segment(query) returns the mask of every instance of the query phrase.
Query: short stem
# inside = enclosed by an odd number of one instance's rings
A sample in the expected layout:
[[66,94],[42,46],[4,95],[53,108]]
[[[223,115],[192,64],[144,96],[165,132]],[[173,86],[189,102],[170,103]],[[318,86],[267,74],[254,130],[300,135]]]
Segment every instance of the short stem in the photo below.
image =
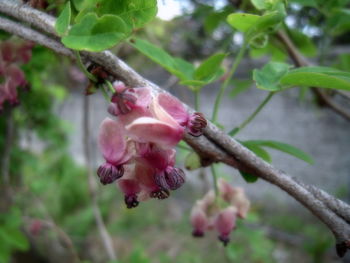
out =
[[200,91],[201,90],[197,89],[194,91],[195,101],[195,109],[196,111],[200,111]]
[[215,123],[217,121],[217,117],[220,103],[221,103],[222,98],[228,86],[231,79],[235,72],[243,57],[247,47],[247,43],[245,42],[244,42],[239,51],[239,52],[236,57],[231,69],[222,85],[221,86],[218,94],[215,101],[214,108],[212,116],[212,121]]
[[219,195],[218,185],[217,182],[218,178],[217,177],[216,168],[214,164],[211,165],[211,170],[212,174],[214,187],[215,195],[217,198]]
[[232,136],[236,135],[249,124],[271,99],[275,93],[276,92],[270,92],[257,108],[240,126],[239,127],[232,130],[228,133]]
[[110,91],[111,93],[112,91],[112,94],[116,92],[116,91],[113,86],[111,82],[107,80],[105,80],[105,83]]
[[105,99],[107,100],[105,101],[111,102],[111,100],[109,96],[107,91],[106,91],[104,86],[102,84],[101,86],[102,94],[103,94]]
[[97,78],[92,74],[88,71],[87,70],[83,64],[81,58],[79,51],[74,51],[77,61],[78,65],[81,70],[86,76],[89,79],[94,82],[97,82]]

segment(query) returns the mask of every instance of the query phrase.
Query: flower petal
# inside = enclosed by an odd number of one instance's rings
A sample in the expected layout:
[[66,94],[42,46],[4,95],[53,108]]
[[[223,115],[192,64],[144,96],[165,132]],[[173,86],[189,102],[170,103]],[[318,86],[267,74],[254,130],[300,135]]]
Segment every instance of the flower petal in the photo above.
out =
[[157,97],[159,105],[169,114],[182,126],[186,125],[186,124],[188,120],[189,116],[186,110],[180,101],[176,98],[170,95],[165,93],[160,93]]
[[180,126],[176,127],[172,126],[167,123],[153,118],[147,117],[141,117],[132,122],[130,125],[126,126],[126,130],[130,133],[130,136],[134,139],[139,142],[150,142],[155,143],[166,146],[175,146],[182,138],[184,133],[184,129]]
[[124,128],[120,123],[109,118],[106,118],[102,123],[100,127],[99,138],[99,146],[104,158],[110,163],[116,165],[121,164],[121,160],[125,160],[124,156],[126,153],[126,145],[127,147],[125,136],[125,132]]

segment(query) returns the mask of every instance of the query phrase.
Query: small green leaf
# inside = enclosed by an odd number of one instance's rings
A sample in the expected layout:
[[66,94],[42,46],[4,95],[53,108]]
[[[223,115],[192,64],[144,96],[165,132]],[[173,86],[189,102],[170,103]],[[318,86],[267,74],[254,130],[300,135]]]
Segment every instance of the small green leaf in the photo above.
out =
[[194,71],[194,66],[191,64],[179,58],[174,58],[163,49],[156,46],[145,40],[137,39],[137,38],[131,43],[133,47],[158,64],[163,67],[171,73],[176,76],[181,80],[185,81],[186,80],[192,79],[192,75]]
[[229,94],[230,98],[235,98],[236,96],[250,88],[252,85],[252,81],[250,80],[232,80],[231,83],[233,87]]
[[66,47],[78,50],[83,50],[95,52],[99,52],[112,47],[118,43],[126,37],[127,30],[125,24],[122,19],[117,16],[113,15],[103,15],[102,17],[98,18],[96,14],[90,13],[83,17],[81,21],[73,26],[72,27],[67,36],[63,37],[62,41]]
[[271,163],[272,160],[271,157],[267,151],[260,147],[260,145],[252,144],[249,143],[249,140],[248,143],[242,142],[243,145],[253,152],[258,156],[264,160],[269,163]]
[[220,53],[211,56],[202,62],[200,66],[195,70],[194,74],[194,78],[197,80],[204,80],[207,82],[211,82],[210,80],[217,76],[217,72],[220,70],[220,66],[222,62],[226,56],[226,54]]
[[143,26],[148,22],[152,20],[156,15],[158,10],[157,7],[157,0],[146,0],[148,1],[140,0],[115,1],[107,0],[101,0],[97,8],[97,15],[111,14],[120,16],[124,21],[131,29],[135,28],[139,28]]
[[299,86],[313,87],[324,88],[345,90],[350,91],[350,73],[338,70],[332,68],[322,67],[302,67],[297,69],[292,70],[286,74],[280,79],[280,83],[284,85]]
[[227,22],[235,29],[239,31],[244,33],[246,32],[255,26],[261,17],[262,16],[244,13],[232,13],[234,14],[230,14],[227,18]]
[[0,237],[3,243],[4,242],[5,242],[9,244],[15,248],[23,251],[27,250],[29,247],[29,242],[21,231],[17,229],[1,228],[0,229]]
[[200,160],[200,158],[197,153],[193,152],[192,152],[188,154],[185,160],[185,168],[190,171],[197,169],[201,167],[202,167]]
[[248,173],[241,171],[239,171],[244,180],[248,183],[252,183],[256,182],[259,178],[258,177]]
[[245,140],[244,145],[248,147],[254,146],[267,147],[275,149],[284,152],[293,156],[310,164],[314,163],[313,159],[308,154],[297,148],[293,146],[288,144],[270,140],[249,140],[251,141],[246,141]]
[[256,83],[257,88],[265,90],[273,91],[277,91],[281,90],[281,87],[279,83],[281,78],[286,74],[291,66],[287,64],[278,62],[270,62],[267,64],[261,69],[260,70],[256,69],[253,72],[253,79]]
[[266,0],[251,0],[252,3],[256,9],[260,10],[264,10],[266,7]]
[[63,10],[57,19],[55,24],[55,28],[58,35],[61,36],[65,35],[67,32],[70,24],[71,16],[71,9],[70,2],[68,1],[65,6]]

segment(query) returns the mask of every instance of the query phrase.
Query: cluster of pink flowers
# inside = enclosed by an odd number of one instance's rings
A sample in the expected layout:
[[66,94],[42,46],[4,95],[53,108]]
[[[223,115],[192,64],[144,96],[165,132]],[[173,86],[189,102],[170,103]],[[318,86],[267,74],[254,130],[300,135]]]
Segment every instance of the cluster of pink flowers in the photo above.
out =
[[165,93],[153,95],[149,87],[129,88],[120,82],[114,82],[115,92],[112,97],[108,110],[116,119],[106,118],[101,125],[99,135],[99,143],[100,149],[106,162],[98,168],[97,173],[102,184],[110,184],[117,180],[117,184],[125,196],[125,203],[128,208],[136,207],[139,202],[152,198],[163,199],[169,197],[169,191],[178,189],[185,181],[185,173],[180,169],[175,167],[175,147],[187,132],[195,136],[200,136],[207,123],[203,115],[199,113],[189,114],[179,100]]
[[8,41],[5,41],[0,44],[0,75],[4,80],[0,82],[0,110],[4,109],[3,108],[3,104],[7,101],[12,105],[17,105],[19,102],[17,96],[17,87],[25,87],[27,84],[24,73],[19,67],[20,65],[28,62],[31,58],[31,51],[34,45],[34,44],[30,42],[16,43]]
[[192,209],[190,218],[193,229],[192,235],[196,237],[202,237],[207,230],[215,229],[219,234],[218,239],[226,246],[230,240],[229,236],[236,226],[236,217],[245,218],[250,207],[250,203],[245,194],[243,188],[233,187],[227,182],[221,178],[218,181],[219,196],[215,196],[214,190],[209,191],[202,199],[197,201]]

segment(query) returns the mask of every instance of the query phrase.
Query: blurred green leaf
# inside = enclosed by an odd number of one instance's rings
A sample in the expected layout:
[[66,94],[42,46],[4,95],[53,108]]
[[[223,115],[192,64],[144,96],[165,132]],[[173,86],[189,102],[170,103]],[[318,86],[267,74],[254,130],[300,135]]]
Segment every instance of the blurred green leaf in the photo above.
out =
[[265,9],[266,7],[266,0],[251,0],[252,3],[256,9],[261,10]]
[[317,8],[318,6],[316,1],[314,0],[290,0],[291,3],[296,3],[306,7],[313,7]]
[[95,52],[99,52],[112,47],[118,43],[122,40],[127,37],[127,30],[125,24],[122,19],[117,16],[113,15],[104,15],[98,19],[97,14],[89,13],[78,23],[72,26],[72,27],[68,33],[68,35],[62,38],[62,42],[68,47],[77,50],[83,50]]
[[242,142],[243,145],[253,152],[258,156],[260,157],[267,162],[271,163],[272,160],[271,157],[267,151],[260,147],[261,145],[254,144],[250,144],[248,140],[248,143]]
[[302,67],[290,71],[280,78],[280,83],[284,85],[299,86],[315,87],[324,88],[345,90],[350,91],[350,73],[332,68],[324,67]]
[[178,77],[181,80],[188,80],[190,76],[192,76],[195,69],[193,65],[179,58],[176,59],[169,54],[163,49],[154,45],[149,42],[145,40],[137,39],[133,39],[132,45],[139,51],[152,60],[163,67],[171,73]]
[[261,17],[262,16],[252,14],[244,13],[232,13],[234,14],[230,14],[227,18],[227,22],[235,29],[241,32],[245,33],[249,30],[253,28],[258,22]]
[[311,164],[315,163],[311,156],[299,149],[293,146],[288,144],[270,140],[251,140],[243,142],[246,147],[256,146],[272,148],[283,152],[291,155],[310,164]]
[[132,28],[139,28],[143,26],[148,22],[152,20],[156,15],[158,10],[157,7],[157,0],[146,0],[148,1],[140,0],[117,1],[105,0],[100,0],[98,4],[97,11],[96,9],[98,15],[110,14],[117,15],[122,18],[127,25]]
[[311,38],[299,31],[295,29],[288,29],[288,34],[292,40],[293,42],[302,53],[306,56],[315,56],[317,53],[317,48],[313,42],[312,42]]
[[244,180],[248,183],[255,183],[259,178],[256,176],[252,175],[252,174],[241,171],[239,171]]
[[236,96],[250,88],[252,85],[252,81],[250,80],[232,80],[231,83],[233,87],[229,94],[230,98],[235,98]]
[[67,32],[70,24],[71,16],[71,9],[70,2],[68,1],[65,6],[63,10],[57,19],[55,25],[55,29],[58,35],[61,36],[65,35]]
[[[220,66],[222,62],[226,56],[226,54],[220,53],[211,56],[202,62],[200,66],[195,70],[194,74],[194,78],[197,80],[201,80],[206,82],[210,82],[214,79],[219,77],[217,76],[224,71],[222,70],[220,71]],[[218,74],[219,71],[220,73]]]
[[282,77],[286,74],[291,66],[285,63],[275,62],[269,62],[261,69],[254,69],[253,72],[253,79],[256,83],[257,88],[265,90],[273,91],[277,91],[281,90],[280,81]]

